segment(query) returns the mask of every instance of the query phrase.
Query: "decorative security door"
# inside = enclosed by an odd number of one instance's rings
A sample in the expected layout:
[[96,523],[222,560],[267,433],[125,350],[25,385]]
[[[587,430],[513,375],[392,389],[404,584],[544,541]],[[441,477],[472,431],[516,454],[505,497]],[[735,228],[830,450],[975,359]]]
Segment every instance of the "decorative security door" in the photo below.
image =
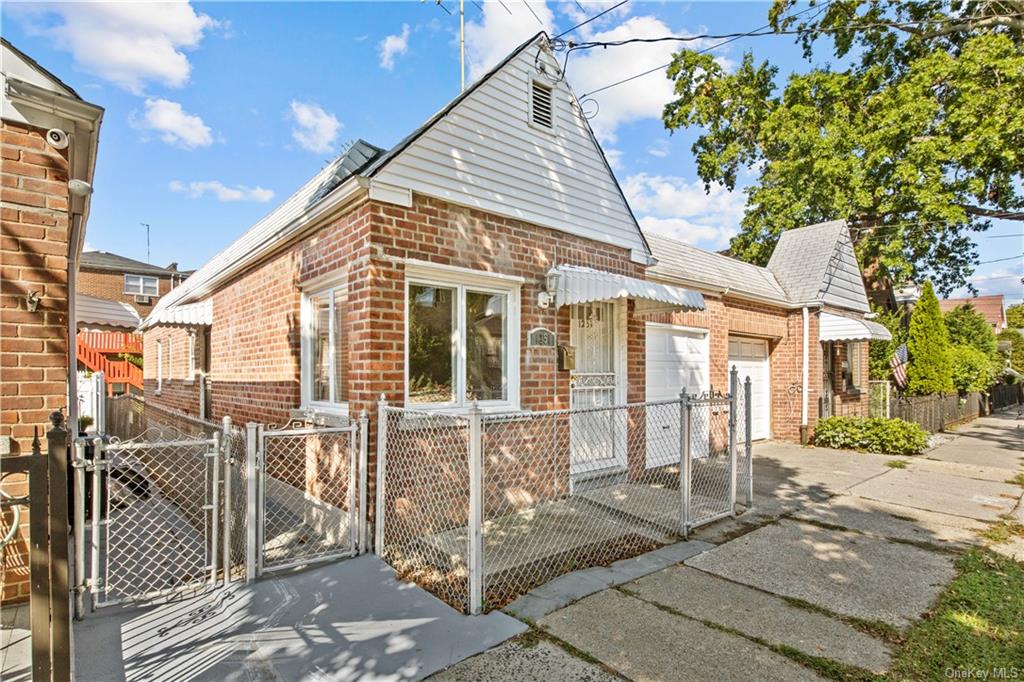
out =
[[615,307],[613,303],[602,302],[571,306],[570,344],[576,348],[576,366],[570,375],[570,405],[573,411],[570,424],[571,436],[571,473],[576,477],[584,477],[590,473],[599,475],[625,466],[624,437],[625,425],[616,423],[624,416],[611,409],[599,409],[615,405],[617,393],[617,349]]

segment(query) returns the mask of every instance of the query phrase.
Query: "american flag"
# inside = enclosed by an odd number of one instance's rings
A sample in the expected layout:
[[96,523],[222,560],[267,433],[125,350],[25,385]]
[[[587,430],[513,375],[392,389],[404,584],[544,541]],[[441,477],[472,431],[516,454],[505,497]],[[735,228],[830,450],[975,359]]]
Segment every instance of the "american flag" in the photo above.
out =
[[908,361],[908,356],[907,345],[905,342],[896,349],[890,361],[894,380],[898,388],[902,390],[907,386],[907,380],[906,368]]

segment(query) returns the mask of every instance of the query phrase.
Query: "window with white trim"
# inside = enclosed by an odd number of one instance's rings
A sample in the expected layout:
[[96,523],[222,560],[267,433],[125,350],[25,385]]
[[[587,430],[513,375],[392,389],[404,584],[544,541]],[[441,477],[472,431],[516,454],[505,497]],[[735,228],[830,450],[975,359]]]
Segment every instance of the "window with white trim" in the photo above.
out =
[[474,400],[485,406],[517,408],[519,399],[519,282],[486,274],[439,270],[431,272],[430,268],[421,266],[407,271],[406,300],[406,404],[411,407],[468,407]]
[[124,274],[124,293],[129,295],[156,296],[159,294],[158,278],[156,277],[131,274]]
[[347,292],[345,285],[336,285],[304,294],[304,302],[303,387],[303,402],[305,406],[331,410],[342,410],[348,405],[348,351],[345,319]]
[[164,350],[162,341],[157,341],[157,389],[158,394],[162,389],[163,376],[164,368]]
[[196,366],[197,340],[195,331],[190,331],[188,335],[188,374],[187,378],[190,382],[194,379],[196,372]]
[[859,390],[861,388],[862,358],[861,354],[862,352],[861,341],[846,341],[846,347],[845,380],[844,390],[851,391]]

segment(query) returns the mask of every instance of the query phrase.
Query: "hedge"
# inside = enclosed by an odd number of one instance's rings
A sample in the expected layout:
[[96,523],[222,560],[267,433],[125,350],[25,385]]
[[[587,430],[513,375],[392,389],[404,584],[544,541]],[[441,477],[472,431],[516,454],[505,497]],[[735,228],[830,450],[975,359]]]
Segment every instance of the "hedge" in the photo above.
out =
[[928,434],[919,425],[897,418],[829,417],[818,421],[815,429],[814,444],[824,447],[842,449],[851,449],[885,454],[906,455],[919,454],[927,446]]

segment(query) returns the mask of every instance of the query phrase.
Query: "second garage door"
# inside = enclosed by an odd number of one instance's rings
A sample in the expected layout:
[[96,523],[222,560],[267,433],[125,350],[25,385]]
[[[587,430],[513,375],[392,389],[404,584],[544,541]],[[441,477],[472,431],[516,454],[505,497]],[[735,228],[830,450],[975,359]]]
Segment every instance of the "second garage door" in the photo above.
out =
[[751,436],[753,440],[767,439],[771,437],[770,418],[770,410],[771,400],[768,349],[767,340],[733,337],[729,341],[729,365],[730,369],[734,366],[738,369],[741,387],[744,380],[749,376],[752,384],[751,389],[752,397],[751,404]]
[[[676,400],[684,388],[691,394],[698,394],[709,389],[709,357],[707,332],[662,324],[648,323],[646,329],[646,396],[648,401]],[[680,436],[677,408],[673,407],[652,407],[647,413],[647,466],[652,467],[678,464]],[[701,456],[707,449],[701,445],[707,440],[694,433],[694,456]]]

